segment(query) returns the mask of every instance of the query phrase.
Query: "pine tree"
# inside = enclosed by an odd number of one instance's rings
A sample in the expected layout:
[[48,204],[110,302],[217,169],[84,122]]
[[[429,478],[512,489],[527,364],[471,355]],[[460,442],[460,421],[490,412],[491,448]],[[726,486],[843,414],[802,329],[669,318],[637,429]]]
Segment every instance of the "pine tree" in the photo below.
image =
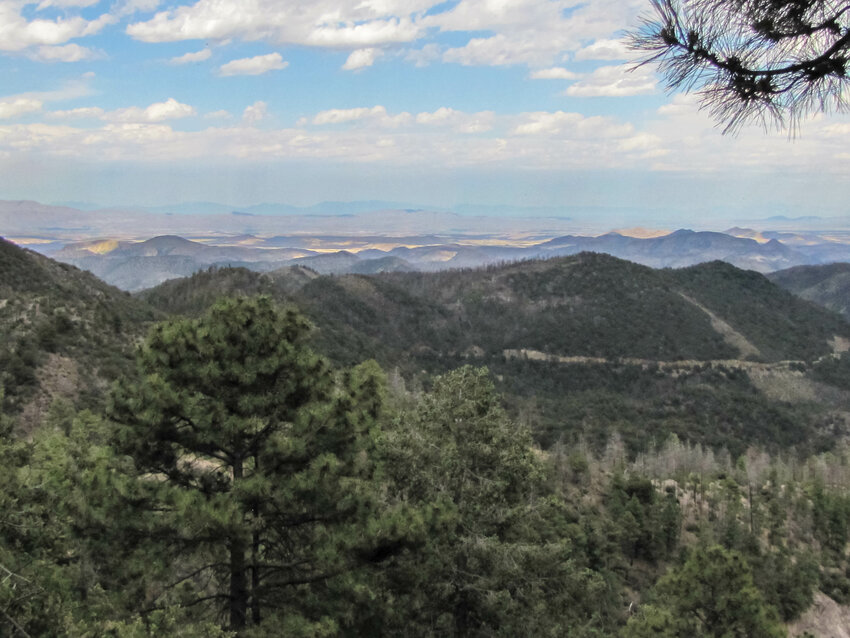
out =
[[747,120],[760,119],[787,124],[807,112],[847,108],[848,65],[850,58],[850,15],[846,2],[829,0],[652,0],[653,14],[631,38],[633,47],[649,54],[644,63],[657,63],[671,88],[701,86],[702,102],[728,130],[734,130]]
[[431,391],[410,414],[403,415],[392,436],[389,469],[405,498],[441,513],[425,546],[415,553],[404,555],[388,573],[388,608],[394,607],[398,617],[387,620],[386,635],[417,636],[552,636],[593,634],[611,594],[599,574],[587,568],[585,556],[572,545],[564,502],[546,494],[543,462],[535,455],[529,430],[512,421],[502,408],[486,368],[464,367],[437,378]]
[[157,540],[173,566],[170,585],[161,590],[161,598],[189,605],[207,604],[227,619],[227,625],[237,632],[269,622],[293,635],[335,630],[338,620],[315,590],[346,571],[378,541],[368,531],[380,527],[385,541],[393,526],[373,526],[377,503],[374,476],[375,425],[381,402],[380,372],[375,364],[365,364],[349,372],[336,374],[304,344],[309,324],[295,311],[277,309],[269,298],[222,300],[197,320],[175,320],[155,326],[138,354],[139,378],[116,385],[109,413],[118,426],[118,448],[133,459],[138,483],[147,494],[137,505],[149,513],[138,536]]
[[631,619],[623,633],[625,638],[639,638],[652,635],[660,638],[684,636],[702,637],[779,638],[786,635],[774,608],[767,604],[754,584],[749,566],[740,553],[717,546],[695,548],[683,565],[671,569],[655,586],[656,604],[647,605]]

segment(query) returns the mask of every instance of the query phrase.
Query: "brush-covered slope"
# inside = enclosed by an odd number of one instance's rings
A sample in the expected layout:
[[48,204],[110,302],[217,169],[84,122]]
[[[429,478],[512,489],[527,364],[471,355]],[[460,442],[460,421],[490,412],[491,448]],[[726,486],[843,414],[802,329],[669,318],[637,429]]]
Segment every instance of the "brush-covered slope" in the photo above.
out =
[[5,390],[5,409],[19,416],[25,429],[38,420],[53,398],[61,397],[82,405],[90,405],[98,401],[106,384],[128,368],[133,345],[148,323],[161,315],[144,303],[74,267],[57,262],[0,239],[0,335],[0,381]]
[[759,352],[752,357],[769,361],[793,359],[810,361],[831,352],[834,337],[850,338],[849,324],[835,313],[798,297],[773,283],[768,277],[752,271],[741,270],[727,263],[717,261],[670,272],[670,276],[680,290],[703,305],[719,317],[728,321],[734,329],[746,337]]
[[815,389],[779,400],[770,385],[780,373],[782,382],[814,388],[804,374],[805,363],[784,363],[776,373],[769,362],[810,361],[831,352],[834,336],[850,337],[850,326],[832,314],[788,294],[758,274],[715,263],[680,271],[655,270],[601,254],[583,253],[576,256],[479,269],[424,273],[388,273],[370,276],[320,276],[306,269],[287,269],[263,275],[240,269],[213,270],[143,292],[142,297],[164,311],[197,314],[219,295],[267,293],[301,308],[315,323],[314,345],[342,365],[373,357],[388,369],[398,368],[407,381],[427,383],[427,373],[439,373],[468,362],[487,365],[494,371],[513,413],[529,420],[543,444],[582,434],[601,444],[611,431],[618,430],[634,448],[673,432],[683,437],[741,451],[751,442],[817,447],[838,436],[846,422],[833,413],[834,402],[816,407]]
[[140,297],[166,312],[197,314],[222,295],[266,293],[299,306],[312,318],[322,332],[334,333],[337,348],[328,354],[344,359],[368,354],[359,345],[378,353],[411,354],[429,352],[450,355],[481,351],[489,355],[502,355],[504,351],[530,350],[560,357],[590,357],[613,360],[625,358],[658,361],[698,360],[810,361],[830,353],[835,336],[850,338],[850,326],[833,313],[795,297],[757,273],[718,262],[677,270],[656,270],[602,254],[584,253],[575,256],[477,269],[433,273],[399,272],[372,275],[320,276],[306,268],[287,268],[263,275],[243,269],[217,269],[170,282],[141,293]]
[[769,279],[776,284],[798,296],[840,313],[846,319],[850,320],[850,263],[836,263],[827,265],[811,266],[799,266],[776,272],[768,275]]

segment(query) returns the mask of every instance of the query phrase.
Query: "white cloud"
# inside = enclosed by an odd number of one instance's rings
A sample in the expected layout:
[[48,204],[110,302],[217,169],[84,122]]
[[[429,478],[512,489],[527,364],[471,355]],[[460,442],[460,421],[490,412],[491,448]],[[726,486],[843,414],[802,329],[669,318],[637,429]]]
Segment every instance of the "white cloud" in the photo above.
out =
[[493,130],[496,117],[493,111],[484,111],[476,113],[467,113],[446,107],[442,107],[433,112],[422,112],[416,115],[416,122],[423,125],[449,127],[457,133],[481,133]]
[[0,119],[11,119],[26,114],[36,112],[41,110],[43,105],[41,101],[29,98],[18,97],[13,99],[7,98],[4,100],[0,100]]
[[114,122],[133,123],[156,123],[168,120],[183,118],[197,114],[195,108],[189,105],[181,103],[171,97],[167,101],[153,104],[143,109],[139,107],[129,107],[103,114],[103,119]]
[[415,40],[421,35],[421,31],[411,20],[393,18],[384,20],[376,20],[364,24],[326,25],[315,28],[308,36],[305,44],[326,47],[366,47],[372,45],[383,45],[397,43],[411,42]]
[[577,4],[575,0],[461,0],[448,10],[432,14],[425,13],[441,3],[436,0],[368,0],[360,2],[344,2],[340,0],[315,0],[309,3],[283,2],[276,0],[197,0],[189,4],[160,11],[150,19],[130,24],[125,31],[133,38],[148,42],[195,40],[223,40],[264,41],[276,45],[293,45],[348,49],[352,53],[344,68],[351,70],[365,67],[374,62],[377,53],[367,54],[367,50],[416,43],[435,33],[487,32],[488,36],[477,36],[458,46],[443,49],[433,41],[406,51],[406,58],[421,67],[442,54],[444,61],[470,65],[507,65],[522,64],[542,68],[563,62],[569,53],[580,50],[596,59],[616,59],[615,34],[633,21],[645,5],[645,0],[593,0]]
[[640,67],[632,71],[628,65],[617,65],[600,67],[571,86],[565,91],[565,95],[573,97],[624,97],[655,93],[657,81],[651,69],[647,67]]
[[268,106],[266,102],[262,101],[256,101],[253,105],[246,107],[243,113],[242,120],[243,123],[249,126],[255,125],[264,119],[265,119],[268,113]]
[[393,43],[414,42],[423,32],[410,16],[426,10],[434,1],[395,0],[352,3],[335,0],[319,0],[309,3],[292,3],[273,0],[199,0],[193,4],[159,12],[151,20],[130,24],[126,31],[131,37],[148,42],[162,42],[192,39],[220,40],[237,38],[248,41],[261,40],[279,44],[348,48],[364,48]]
[[512,134],[520,136],[537,136],[577,138],[588,139],[619,138],[632,135],[634,131],[633,125],[621,122],[613,118],[598,116],[587,117],[578,113],[558,111],[554,112],[534,112],[522,114],[519,119],[520,121],[514,129]]
[[212,53],[209,47],[196,52],[189,52],[180,56],[173,57],[169,60],[169,64],[174,65],[180,65],[200,62],[208,59],[211,57]]
[[58,88],[53,90],[22,93],[13,97],[18,98],[25,98],[37,100],[44,102],[59,102],[67,100],[72,100],[91,95],[92,91],[90,81],[95,75],[86,72],[78,79],[66,82]]
[[[844,133],[850,125],[850,115],[806,121],[807,136],[790,144],[785,136],[766,136],[761,129],[743,131],[736,139],[722,136],[705,113],[683,107],[655,118],[639,128],[623,119],[557,111],[524,112],[511,115],[467,112],[447,107],[416,114],[387,112],[385,107],[327,110],[299,122],[297,127],[283,128],[246,126],[247,121],[265,109],[256,103],[247,108],[244,119],[199,130],[180,131],[159,120],[165,110],[175,114],[178,109],[135,109],[139,121],[116,121],[116,114],[80,109],[64,112],[63,117],[100,117],[103,122],[99,128],[5,122],[0,127],[0,155],[36,154],[99,161],[156,161],[171,165],[200,158],[221,157],[223,161],[294,160],[329,160],[351,164],[376,163],[388,166],[486,168],[491,165],[510,170],[629,169],[704,172],[728,170],[762,172],[780,169],[808,175],[815,171],[843,177],[850,168]],[[466,126],[471,126],[470,132],[488,130],[485,135],[457,135]],[[10,105],[21,96],[0,99]]]
[[50,7],[65,8],[83,8],[92,6],[98,4],[99,0],[43,0],[37,5],[37,10],[42,10]]
[[282,60],[282,56],[278,53],[265,54],[253,57],[234,60],[222,65],[219,70],[220,76],[251,75],[260,75],[273,70],[279,70],[284,69],[290,64]]
[[631,51],[623,40],[617,39],[600,39],[578,50],[575,55],[575,59],[580,60],[603,60],[607,61],[624,60],[630,60],[635,58],[635,52]]
[[76,109],[53,111],[46,114],[52,119],[102,119],[106,112],[100,107],[81,107]]
[[545,80],[555,79],[566,80],[575,80],[582,76],[563,67],[555,67],[551,68],[537,70],[530,73],[530,79]]
[[680,93],[673,96],[672,102],[660,107],[657,111],[658,115],[672,116],[695,113],[699,107],[699,99],[697,95],[693,93],[689,94]]
[[159,6],[161,0],[126,0],[113,11],[120,16],[128,16],[137,13],[148,13],[156,10]]
[[204,115],[204,118],[209,119],[228,119],[234,116],[227,110],[215,110],[217,111],[210,112]]
[[529,113],[524,116],[525,122],[521,123],[514,129],[513,134],[518,135],[526,135],[549,134],[558,133],[566,126],[574,126],[584,118],[579,113],[568,113],[561,111],[552,113],[548,112],[543,112]]
[[626,25],[632,23],[643,7],[645,0],[595,0],[579,4],[572,0],[554,0],[543,2],[536,0],[463,0],[451,10],[425,19],[424,24],[437,27],[444,31],[462,32],[471,30],[490,31],[492,36],[471,38],[464,46],[448,49],[442,58],[446,61],[470,65],[525,65],[542,67],[563,61],[567,52],[578,50],[588,40],[607,39]]
[[384,53],[381,50],[373,47],[371,48],[357,49],[350,54],[342,67],[345,70],[355,70],[372,66],[376,60]]
[[57,46],[40,46],[31,54],[31,58],[39,61],[50,62],[65,62],[69,63],[94,59],[101,56],[92,50],[74,43]]
[[412,122],[412,116],[405,112],[390,116],[384,106],[378,105],[370,108],[363,107],[348,109],[332,109],[319,112],[312,120],[313,125],[343,124],[351,122],[364,121],[373,126],[388,128],[395,128]]
[[443,62],[457,63],[467,66],[500,66],[522,64],[527,64],[531,65],[550,60],[555,53],[553,49],[542,54],[533,36],[528,39],[524,36],[520,38],[499,34],[486,38],[473,38],[464,46],[446,50],[443,54]]
[[312,120],[313,125],[337,124],[359,120],[371,117],[386,115],[386,109],[382,106],[376,106],[372,108],[332,109],[319,112]]
[[73,39],[94,35],[101,31],[104,27],[115,22],[116,18],[108,14],[104,14],[93,20],[86,20],[79,16],[58,18],[54,20],[40,19],[27,20],[20,13],[22,2],[0,2],[0,51],[16,52],[39,46],[54,46],[64,44]]
[[440,59],[442,55],[442,50],[439,44],[434,43],[430,43],[418,49],[408,49],[404,57],[406,61],[413,62],[415,66],[420,68],[428,66],[432,63]]

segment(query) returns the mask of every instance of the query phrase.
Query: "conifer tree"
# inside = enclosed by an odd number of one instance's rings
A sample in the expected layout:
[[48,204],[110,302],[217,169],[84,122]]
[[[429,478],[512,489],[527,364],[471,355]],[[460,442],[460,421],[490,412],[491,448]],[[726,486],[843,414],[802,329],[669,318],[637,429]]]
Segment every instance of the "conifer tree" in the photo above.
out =
[[741,554],[718,546],[695,548],[683,565],[671,569],[655,586],[656,604],[646,605],[629,622],[623,633],[625,638],[641,638],[651,636],[662,638],[685,636],[723,638],[731,637],[750,638],[780,638],[786,634],[774,608],[767,604],[754,584],[749,566]]
[[644,63],[657,64],[671,89],[700,87],[703,104],[727,130],[734,130],[746,121],[755,119],[787,125],[808,112],[846,109],[850,58],[850,8],[843,0],[651,0],[652,13],[631,39],[633,48],[648,53]]
[[269,298],[221,300],[198,320],[173,320],[154,327],[138,354],[139,379],[119,383],[113,393],[110,415],[118,425],[118,446],[134,463],[139,483],[148,492],[140,508],[158,513],[147,517],[141,536],[158,540],[174,566],[169,595],[186,605],[210,604],[235,632],[267,623],[294,635],[336,631],[337,619],[314,590],[352,567],[355,555],[365,555],[377,540],[367,530],[380,528],[385,540],[395,524],[373,525],[376,503],[374,475],[375,421],[382,401],[378,366],[369,363],[339,375],[305,345],[308,323],[295,311],[278,309]]
[[386,635],[471,637],[532,635],[537,636],[596,635],[611,594],[600,575],[587,567],[585,556],[573,544],[565,521],[570,517],[561,500],[546,494],[543,464],[535,454],[529,430],[512,421],[501,406],[487,369],[466,366],[436,378],[432,392],[424,396],[413,413],[403,416],[391,442],[391,462],[388,466],[403,494],[412,502],[424,503],[445,514],[420,551],[404,556],[388,573],[390,597],[400,616],[388,622]]

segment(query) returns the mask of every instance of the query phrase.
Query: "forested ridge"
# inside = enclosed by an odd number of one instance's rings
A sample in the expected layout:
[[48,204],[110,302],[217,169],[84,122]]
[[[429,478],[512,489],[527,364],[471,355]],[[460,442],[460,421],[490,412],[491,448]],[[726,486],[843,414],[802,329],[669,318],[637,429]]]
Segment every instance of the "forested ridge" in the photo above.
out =
[[[850,451],[844,443],[850,386],[847,357],[832,354],[850,329],[838,316],[790,296],[759,275],[717,263],[662,272],[597,255],[447,273],[322,277],[303,267],[261,275],[240,269],[212,270],[129,297],[78,271],[2,243],[2,306],[5,398],[0,419],[0,633],[12,636],[635,636],[796,635],[814,627],[805,616],[817,595],[849,603]],[[92,382],[62,388],[46,376],[57,356],[87,370]],[[30,363],[37,375],[15,376]]]

